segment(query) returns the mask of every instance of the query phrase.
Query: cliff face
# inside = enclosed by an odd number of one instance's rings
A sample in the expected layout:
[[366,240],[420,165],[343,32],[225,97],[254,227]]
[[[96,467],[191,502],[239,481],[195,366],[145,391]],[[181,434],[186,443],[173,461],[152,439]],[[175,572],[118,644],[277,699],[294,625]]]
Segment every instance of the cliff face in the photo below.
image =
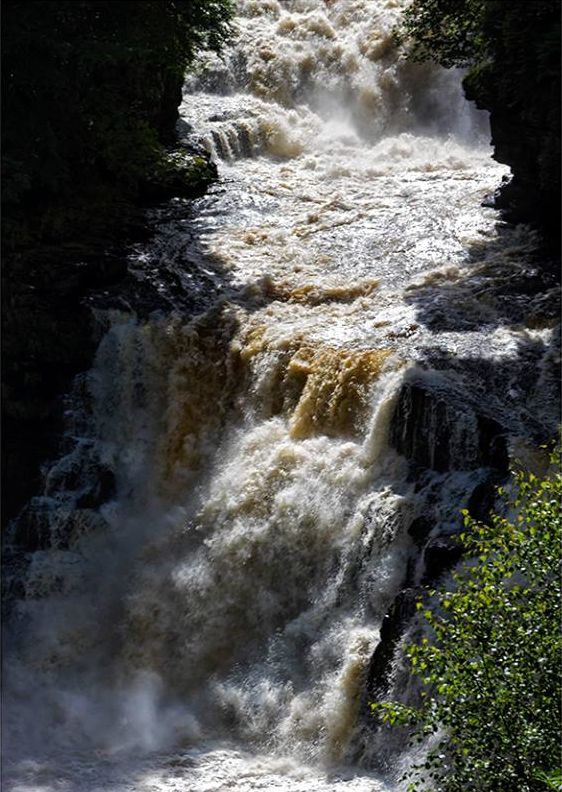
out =
[[478,107],[489,111],[495,159],[510,166],[514,177],[497,192],[495,204],[509,221],[530,223],[542,230],[550,244],[559,247],[560,203],[560,6],[558,0],[512,0],[508,3],[501,0],[485,0],[483,18],[483,34],[489,42],[489,57],[477,63],[465,78],[464,87],[468,99],[475,101]]
[[[88,297],[119,283],[128,276],[126,244],[150,234],[142,208],[176,196],[189,198],[202,195],[216,175],[216,168],[202,156],[187,153],[184,165],[146,180],[137,202],[114,205],[114,216],[101,217],[89,235],[83,228],[74,229],[74,234],[54,242],[39,241],[25,250],[4,257],[2,277],[2,405],[3,461],[2,513],[4,522],[12,518],[37,489],[40,478],[40,464],[55,451],[60,438],[64,394],[77,373],[90,367],[99,337]],[[172,121],[177,113],[177,104],[162,107]],[[166,130],[169,137],[173,136],[173,125]],[[95,216],[96,207],[91,205],[90,210]]]
[[205,15],[205,2],[83,2],[14,2],[3,5],[3,122],[2,195],[3,203],[2,338],[3,522],[13,517],[38,486],[40,464],[55,450],[63,407],[61,398],[76,373],[89,367],[96,344],[91,312],[83,300],[93,290],[106,288],[126,275],[125,242],[147,232],[143,207],[176,196],[199,196],[217,173],[212,165],[199,155],[169,157],[165,149],[174,144],[184,71],[196,47],[216,49],[227,34],[228,2],[223,17]]

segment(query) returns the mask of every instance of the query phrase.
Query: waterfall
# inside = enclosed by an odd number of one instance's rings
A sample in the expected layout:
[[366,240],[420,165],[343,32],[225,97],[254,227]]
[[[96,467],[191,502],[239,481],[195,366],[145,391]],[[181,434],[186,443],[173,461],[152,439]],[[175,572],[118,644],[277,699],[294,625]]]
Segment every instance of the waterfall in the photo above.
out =
[[[19,566],[9,584],[11,615],[6,631],[4,709],[7,789],[21,789],[365,790],[395,790],[405,746],[376,731],[365,706],[386,685],[405,697],[409,685],[393,652],[401,630],[389,627],[388,614],[407,615],[410,593],[457,562],[449,537],[460,530],[460,508],[484,509],[516,449],[530,449],[555,426],[555,357],[548,301],[526,289],[537,241],[527,228],[496,230],[496,213],[480,204],[505,171],[490,159],[485,116],[464,102],[458,72],[409,63],[393,45],[391,33],[403,3],[393,0],[239,0],[238,38],[222,59],[212,58],[185,85],[180,134],[205,146],[219,166],[221,180],[190,207],[181,199],[153,212],[154,239],[130,249],[129,273],[159,296],[149,307],[127,294],[128,307],[98,295],[95,310],[101,339],[92,369],[78,377],[67,399],[61,456],[44,467],[44,487],[9,529]],[[517,301],[505,301],[505,281],[522,284]]]

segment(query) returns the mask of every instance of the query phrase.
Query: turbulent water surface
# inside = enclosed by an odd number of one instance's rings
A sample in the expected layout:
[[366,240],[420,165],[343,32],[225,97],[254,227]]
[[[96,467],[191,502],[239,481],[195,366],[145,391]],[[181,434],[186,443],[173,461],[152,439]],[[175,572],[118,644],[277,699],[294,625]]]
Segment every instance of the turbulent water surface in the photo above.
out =
[[[375,736],[366,716],[366,678],[383,617],[401,587],[418,583],[422,573],[408,529],[421,515],[445,534],[458,526],[458,510],[484,478],[478,412],[504,429],[510,453],[521,453],[552,421],[550,334],[542,290],[516,290],[533,278],[533,235],[525,229],[498,228],[496,212],[480,204],[506,171],[489,157],[487,119],[464,102],[458,73],[406,62],[392,46],[390,31],[401,10],[398,0],[240,0],[239,41],[186,85],[180,134],[200,140],[220,165],[221,180],[193,206],[179,200],[155,215],[156,239],[130,253],[133,276],[155,287],[162,300],[139,315],[125,303],[98,303],[99,327],[105,329],[92,371],[78,377],[69,400],[62,458],[45,469],[45,491],[26,508],[25,521],[48,539],[30,556],[7,635],[5,658],[5,788],[19,792],[77,790],[255,790],[389,792],[409,755],[386,734]],[[439,395],[442,411],[427,419],[429,470],[416,482],[391,425],[406,384]],[[440,464],[433,444],[445,425],[448,464]]]

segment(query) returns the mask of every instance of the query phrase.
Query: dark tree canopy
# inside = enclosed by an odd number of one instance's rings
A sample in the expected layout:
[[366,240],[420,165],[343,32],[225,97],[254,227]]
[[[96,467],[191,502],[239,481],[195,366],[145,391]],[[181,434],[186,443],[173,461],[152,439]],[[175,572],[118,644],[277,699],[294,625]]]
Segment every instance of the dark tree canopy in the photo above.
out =
[[410,47],[410,57],[415,60],[436,60],[446,67],[472,65],[477,59],[486,56],[487,43],[483,28],[485,0],[416,0],[404,11],[403,24],[395,37],[401,43],[409,42]]
[[5,242],[9,247],[30,241],[17,236],[29,230],[26,223],[12,223],[46,207],[43,228],[32,229],[41,236],[46,231],[57,235],[59,230],[52,209],[54,204],[94,195],[108,200],[117,193],[133,191],[145,171],[153,166],[161,151],[159,144],[165,132],[173,128],[182,76],[200,49],[219,50],[228,36],[233,9],[231,0],[99,0],[27,1],[8,0],[3,5],[3,200],[9,226],[5,230]]

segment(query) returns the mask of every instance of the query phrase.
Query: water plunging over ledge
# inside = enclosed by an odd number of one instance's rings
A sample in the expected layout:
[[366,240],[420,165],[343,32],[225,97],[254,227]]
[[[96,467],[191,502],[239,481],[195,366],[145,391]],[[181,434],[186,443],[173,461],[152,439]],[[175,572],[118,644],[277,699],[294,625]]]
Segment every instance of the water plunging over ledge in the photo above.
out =
[[556,421],[554,356],[548,300],[533,263],[536,240],[526,228],[497,228],[497,213],[480,205],[506,171],[491,160],[485,119],[463,100],[458,73],[407,63],[393,49],[389,33],[401,9],[397,0],[240,0],[239,43],[187,85],[182,108],[182,135],[199,140],[218,162],[222,179],[191,207],[180,200],[155,213],[156,237],[131,252],[130,271],[155,286],[163,301],[150,313],[97,301],[98,323],[106,328],[92,369],[78,378],[69,397],[64,455],[45,470],[45,491],[31,502],[13,530],[37,531],[40,548],[31,555],[7,633],[5,656],[5,782],[11,790],[292,790],[391,791],[408,755],[385,734],[375,736],[365,717],[365,702],[381,684],[399,685],[400,667],[373,661],[384,618],[401,590],[416,588],[427,574],[428,547],[459,530],[459,510],[506,470],[507,456],[534,444]]

